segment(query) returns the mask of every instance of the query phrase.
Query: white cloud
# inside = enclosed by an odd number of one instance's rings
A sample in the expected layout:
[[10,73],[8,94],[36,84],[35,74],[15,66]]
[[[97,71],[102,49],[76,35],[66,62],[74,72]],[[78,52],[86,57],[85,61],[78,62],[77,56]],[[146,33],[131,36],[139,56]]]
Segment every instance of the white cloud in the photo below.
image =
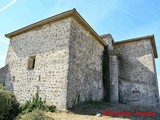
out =
[[13,1],[7,4],[7,5],[0,9],[0,12],[2,12],[6,9],[12,5],[17,2],[17,0],[13,0]]

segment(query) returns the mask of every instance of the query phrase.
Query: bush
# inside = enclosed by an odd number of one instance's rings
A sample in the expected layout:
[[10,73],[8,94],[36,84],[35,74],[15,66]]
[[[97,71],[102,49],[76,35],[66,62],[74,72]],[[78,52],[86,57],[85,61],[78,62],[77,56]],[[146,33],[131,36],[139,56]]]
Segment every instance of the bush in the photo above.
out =
[[32,112],[27,113],[24,115],[20,115],[15,119],[18,120],[55,120],[51,118],[46,116],[44,112],[40,110],[36,109],[37,110],[33,110]]
[[37,91],[35,97],[33,97],[32,101],[26,101],[26,103],[20,106],[20,110],[22,111],[22,114],[25,113],[31,112],[36,109],[37,109],[48,112],[48,111],[53,112],[54,112],[56,108],[53,104],[52,106],[46,105],[46,101],[44,101],[46,100],[42,101],[42,98],[40,98],[38,90]]
[[46,101],[42,101],[42,100],[39,95],[38,90],[37,91],[35,97],[33,97],[32,101],[28,101],[24,104],[19,106],[18,102],[16,100],[14,95],[10,92],[4,89],[3,85],[0,84],[0,120],[12,120],[20,113],[25,115],[19,115],[17,118],[17,120],[20,120],[20,116],[24,116],[22,118],[22,120],[51,120],[50,118],[46,117],[42,111],[44,111],[49,112],[47,111],[54,112],[56,108],[56,107],[52,105],[53,106],[46,105]]
[[0,85],[0,120],[9,120],[13,119],[16,115],[18,115],[19,112],[18,107],[19,106],[13,94],[10,92],[6,90],[1,86],[3,85]]

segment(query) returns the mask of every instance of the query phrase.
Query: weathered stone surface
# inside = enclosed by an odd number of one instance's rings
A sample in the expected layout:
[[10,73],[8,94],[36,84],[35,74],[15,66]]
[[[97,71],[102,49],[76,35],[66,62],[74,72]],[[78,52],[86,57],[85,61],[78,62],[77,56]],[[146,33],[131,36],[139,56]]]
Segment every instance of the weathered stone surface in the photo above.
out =
[[156,93],[156,89],[157,89],[155,86],[147,84],[140,83],[136,83],[127,81],[120,80],[119,83],[119,84],[120,102],[128,104],[131,104],[145,106],[157,106],[157,97],[155,93]]
[[108,46],[107,47],[109,51],[113,51],[114,48],[113,47],[114,39],[113,39],[111,34],[105,34],[107,35],[103,35],[101,36],[103,40],[107,43]]
[[118,81],[118,63],[117,56],[113,55],[114,56],[110,56],[110,102],[113,103],[119,103],[119,96]]
[[[112,103],[118,103],[119,101],[119,96],[118,81],[118,71],[119,73],[118,66],[118,62],[117,57],[118,56],[114,55],[114,45],[113,47],[114,40],[110,34],[105,34],[107,35],[102,35],[103,40],[107,43],[108,46],[107,47],[109,56],[108,60],[109,58],[109,65],[104,67],[109,67],[109,72],[108,76],[109,80],[107,83],[109,87],[107,87],[106,93],[110,95],[106,95],[109,97],[105,99],[108,99],[106,100]],[[108,73],[103,73],[106,74]],[[108,92],[109,90],[109,94]]]
[[[57,108],[66,108],[67,86],[68,65],[69,59],[69,35],[70,35],[68,30],[70,25],[70,18],[56,22],[54,22],[32,29],[22,34],[16,36],[11,39],[10,43],[6,63],[10,66],[6,78],[6,87],[10,90],[14,90],[17,99],[20,103],[24,103],[27,100],[31,99],[34,94],[39,87],[39,93],[41,98],[46,99],[48,104],[52,104],[57,106]],[[32,71],[27,69],[29,56],[36,56],[35,67]]]
[[[135,102],[145,105],[150,105],[152,104],[150,103],[155,103],[151,105],[155,105],[156,105],[158,101],[159,98],[157,81],[156,76],[155,66],[154,62],[154,57],[150,40],[142,40],[137,42],[130,42],[123,44],[119,44],[114,46],[114,53],[117,54],[119,62],[119,83],[120,81],[119,87],[120,101],[126,103],[126,100],[129,104],[130,102],[134,103],[136,103],[131,101],[138,100]],[[139,93],[134,92],[133,88],[134,89],[138,89],[138,92]],[[134,99],[135,95],[137,97]],[[146,86],[145,90],[144,87],[144,86]]]
[[102,99],[103,97],[103,92],[102,73],[102,59],[104,47],[94,39],[94,37],[89,33],[73,19],[72,18],[72,22],[70,30],[71,30],[70,43],[69,69],[68,80],[68,103],[68,107],[72,107],[74,105],[84,101],[91,100],[97,101]]
[[4,85],[5,83],[7,71],[8,69],[8,65],[5,66],[1,68],[0,69],[0,83]]
[[[13,90],[19,102],[23,103],[27,100],[31,99],[34,94],[39,87],[39,93],[41,98],[46,99],[48,104],[56,105],[58,109],[65,109],[74,105],[80,102],[88,100],[101,100],[103,97],[102,69],[102,59],[103,51],[104,47],[81,26],[72,18],[69,18],[64,20],[50,23],[46,25],[41,26],[14,37],[11,40],[9,47],[6,63],[9,64],[9,69],[6,77],[6,81],[5,83],[8,90]],[[35,68],[31,70],[27,69],[28,65],[28,61],[30,56],[35,56]]]

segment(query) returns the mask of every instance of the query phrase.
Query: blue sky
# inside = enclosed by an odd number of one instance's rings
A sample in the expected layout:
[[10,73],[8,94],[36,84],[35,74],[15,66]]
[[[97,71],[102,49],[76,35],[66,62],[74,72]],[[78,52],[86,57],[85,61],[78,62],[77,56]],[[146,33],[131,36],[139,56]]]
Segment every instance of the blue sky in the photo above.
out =
[[[98,34],[102,34],[111,33],[115,41],[123,40],[125,39],[154,34],[156,39],[157,49],[160,57],[160,1],[160,0],[121,0],[64,0],[0,0],[0,67],[4,66],[5,62],[5,59],[8,47],[9,41],[8,39],[4,37],[4,34],[8,33],[23,27],[32,23],[54,15],[71,9],[76,8],[77,10],[84,18],[93,28]],[[160,85],[160,59],[159,57],[156,61],[157,74],[159,81],[159,87]]]

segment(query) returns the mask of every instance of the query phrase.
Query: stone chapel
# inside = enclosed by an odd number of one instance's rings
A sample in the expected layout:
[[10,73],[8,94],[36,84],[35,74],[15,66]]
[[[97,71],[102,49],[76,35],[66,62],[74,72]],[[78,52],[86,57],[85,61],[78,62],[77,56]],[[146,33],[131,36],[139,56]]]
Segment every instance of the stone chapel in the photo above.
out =
[[116,42],[110,34],[98,35],[95,31],[83,18],[75,9],[73,9],[35,23],[5,35],[6,37],[10,39],[10,42],[6,59],[6,65],[0,69],[0,81],[8,90],[13,91],[17,99],[20,103],[24,103],[25,101],[30,99],[34,96],[38,87],[40,97],[46,100],[48,104],[56,105],[58,109],[67,109],[79,103],[92,100],[95,101],[99,101],[105,99],[110,102],[117,103],[133,104],[147,106],[156,106],[159,102],[159,98],[157,78],[155,62],[155,58],[159,58],[158,57],[154,35],[150,35],[126,40]]

